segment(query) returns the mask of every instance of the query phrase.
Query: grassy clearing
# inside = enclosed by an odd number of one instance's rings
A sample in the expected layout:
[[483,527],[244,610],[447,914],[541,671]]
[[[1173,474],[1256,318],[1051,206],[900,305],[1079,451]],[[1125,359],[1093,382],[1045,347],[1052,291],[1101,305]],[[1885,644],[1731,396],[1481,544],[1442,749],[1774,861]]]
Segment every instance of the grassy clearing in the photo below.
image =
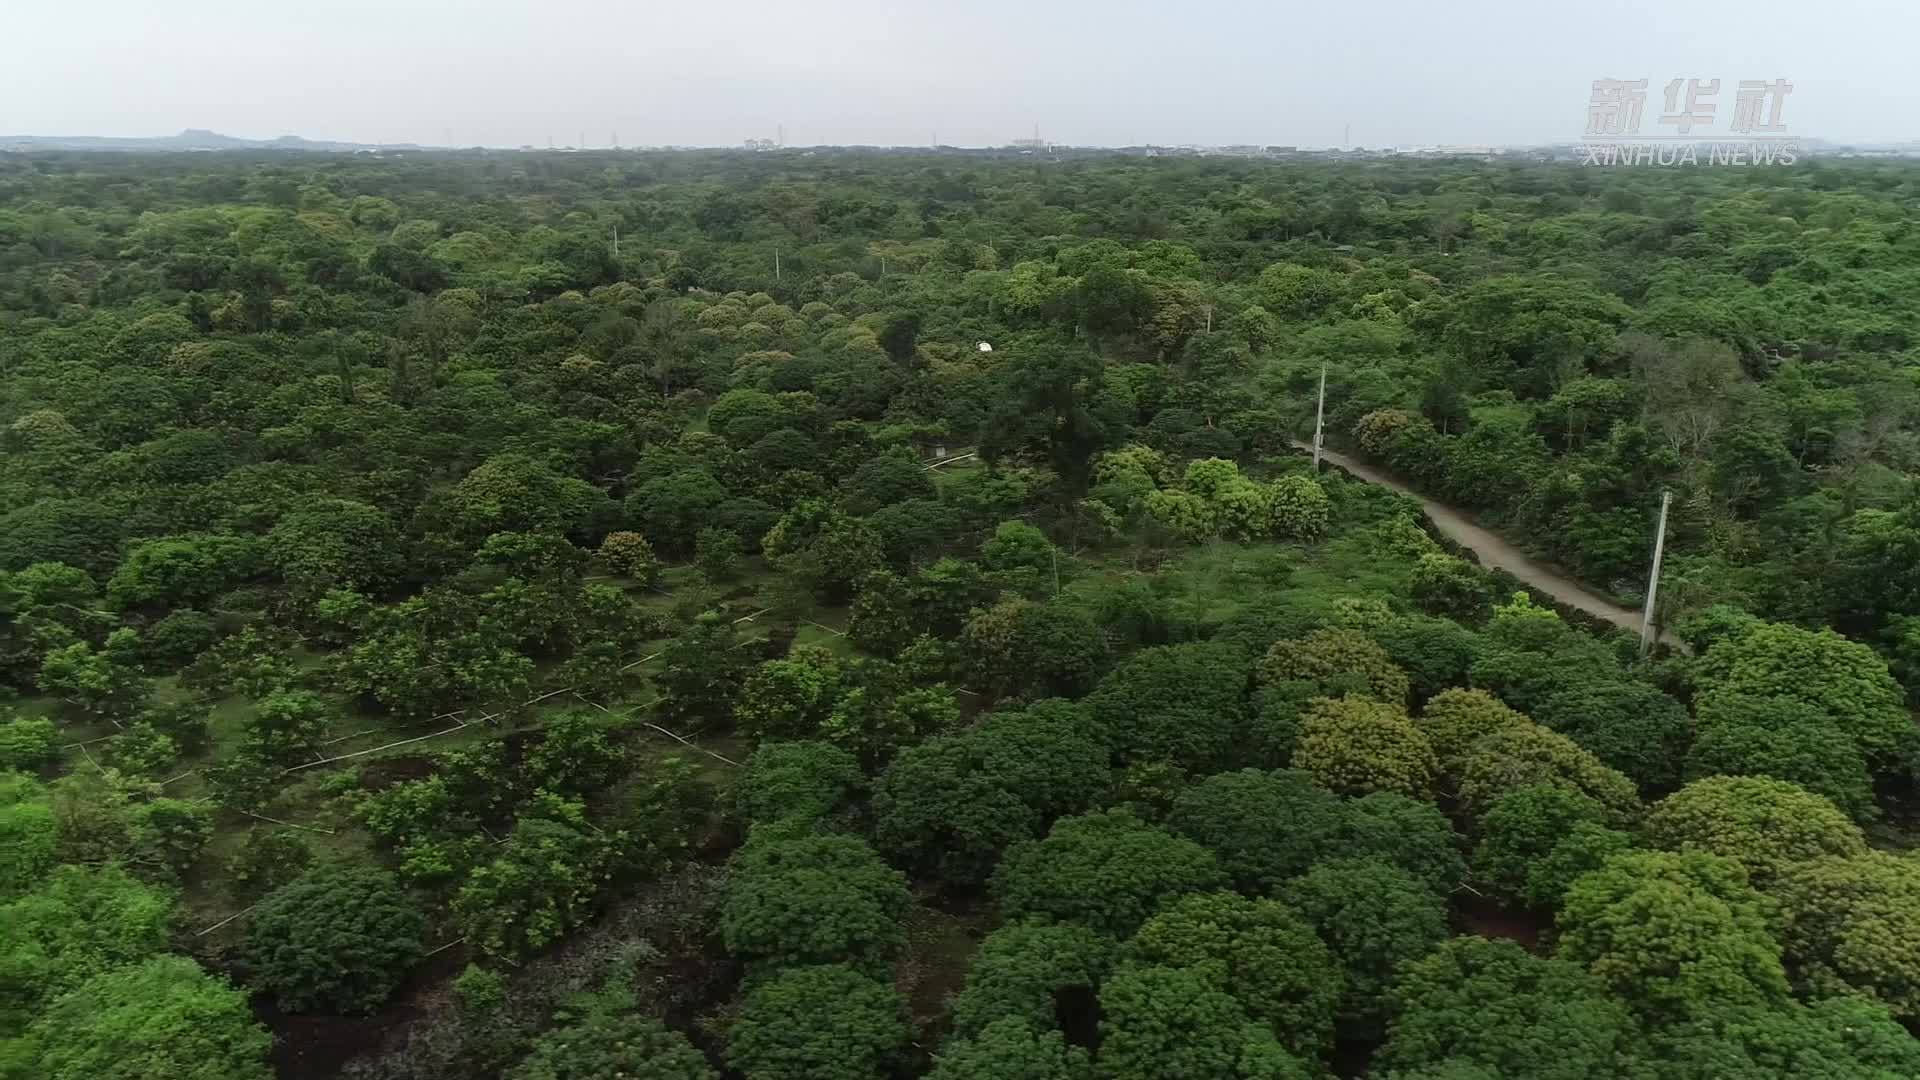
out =
[[1320,545],[1273,542],[1242,543],[1222,540],[1172,553],[1165,562],[1151,569],[1136,569],[1136,555],[1122,550],[1077,559],[1070,579],[1061,592],[1070,600],[1080,599],[1088,603],[1103,591],[1140,581],[1168,600],[1183,617],[1199,625],[1218,625],[1253,607],[1271,604],[1319,606],[1340,595],[1406,595],[1408,568],[1399,562],[1381,559],[1363,537],[1345,536]]

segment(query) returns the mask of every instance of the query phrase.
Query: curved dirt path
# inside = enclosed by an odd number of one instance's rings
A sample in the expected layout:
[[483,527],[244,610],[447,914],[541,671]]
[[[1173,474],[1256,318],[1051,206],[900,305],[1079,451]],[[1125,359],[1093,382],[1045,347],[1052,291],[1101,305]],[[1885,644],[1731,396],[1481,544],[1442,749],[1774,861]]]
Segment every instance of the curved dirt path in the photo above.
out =
[[[1567,605],[1587,612],[1637,635],[1642,629],[1642,612],[1624,608],[1590,592],[1576,582],[1540,564],[1496,534],[1471,522],[1456,509],[1423,495],[1377,469],[1338,452],[1322,448],[1323,459],[1368,482],[1387,487],[1416,499],[1441,533],[1476,554],[1483,565],[1507,571],[1526,584]],[[1311,444],[1292,439],[1294,446],[1311,454]],[[1662,634],[1662,641],[1674,641],[1670,634]]]

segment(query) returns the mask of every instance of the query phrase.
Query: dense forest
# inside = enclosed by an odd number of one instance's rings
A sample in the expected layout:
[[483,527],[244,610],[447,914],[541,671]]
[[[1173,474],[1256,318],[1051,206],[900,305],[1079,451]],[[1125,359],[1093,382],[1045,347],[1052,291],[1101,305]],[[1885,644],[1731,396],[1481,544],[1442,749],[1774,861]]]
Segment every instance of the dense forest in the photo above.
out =
[[[1106,1080],[1907,1078],[1920,1075],[1920,737],[1920,168],[1811,159],[1789,169],[1600,169],[1481,161],[1294,164],[1222,159],[783,151],[769,153],[5,155],[0,177],[0,1080],[130,1077],[577,1080]],[[1624,604],[1640,602],[1663,491],[1673,494],[1656,650],[1526,590],[1438,537],[1414,501],[1301,455],[1324,371],[1326,437]]]

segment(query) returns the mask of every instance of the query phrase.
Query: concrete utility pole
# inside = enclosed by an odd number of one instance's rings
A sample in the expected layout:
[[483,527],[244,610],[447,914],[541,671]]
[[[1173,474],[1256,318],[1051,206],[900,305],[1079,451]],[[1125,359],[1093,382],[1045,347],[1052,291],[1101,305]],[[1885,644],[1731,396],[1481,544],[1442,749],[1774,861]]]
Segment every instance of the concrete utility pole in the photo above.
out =
[[1324,364],[1320,375],[1316,421],[1313,440],[1313,464],[1316,475],[1319,471],[1321,462],[1326,378],[1326,367]]
[[619,242],[617,225],[612,226],[612,255],[616,261],[619,256]]
[[774,257],[776,281],[780,280],[781,274],[780,255],[777,245],[774,249]]
[[1643,656],[1650,652],[1654,639],[1654,620],[1657,591],[1660,577],[1671,490],[1663,492],[1649,584],[1647,589],[1640,643],[1640,651]]

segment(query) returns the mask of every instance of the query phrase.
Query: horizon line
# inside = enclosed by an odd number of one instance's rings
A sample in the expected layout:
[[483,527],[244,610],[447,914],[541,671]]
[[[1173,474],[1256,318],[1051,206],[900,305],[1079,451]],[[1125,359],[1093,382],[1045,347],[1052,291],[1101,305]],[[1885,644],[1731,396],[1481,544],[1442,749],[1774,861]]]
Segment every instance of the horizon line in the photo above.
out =
[[1806,141],[1838,146],[1920,145],[1920,135],[1835,137],[1818,135],[1741,134],[1661,135],[1577,135],[1519,141],[1464,140],[1446,141],[1431,139],[1401,142],[1276,142],[1257,140],[1206,142],[1143,141],[1122,143],[1040,140],[1037,147],[1025,135],[993,143],[955,143],[843,141],[804,144],[790,142],[771,147],[752,147],[748,138],[729,142],[624,143],[619,145],[553,145],[492,143],[374,142],[338,137],[317,137],[288,133],[271,136],[239,136],[204,128],[187,128],[175,133],[156,135],[36,134],[21,133],[0,135],[0,147],[12,143],[83,141],[150,143],[200,136],[239,143],[262,144],[297,142],[337,145],[359,149],[393,149],[452,152],[479,150],[518,152],[604,152],[698,150],[771,152],[846,148],[987,150],[1057,148],[1089,150],[1143,148],[1200,149],[1288,147],[1295,150],[1346,151],[1470,148],[1531,149],[1579,145],[1594,142],[1662,141]]

